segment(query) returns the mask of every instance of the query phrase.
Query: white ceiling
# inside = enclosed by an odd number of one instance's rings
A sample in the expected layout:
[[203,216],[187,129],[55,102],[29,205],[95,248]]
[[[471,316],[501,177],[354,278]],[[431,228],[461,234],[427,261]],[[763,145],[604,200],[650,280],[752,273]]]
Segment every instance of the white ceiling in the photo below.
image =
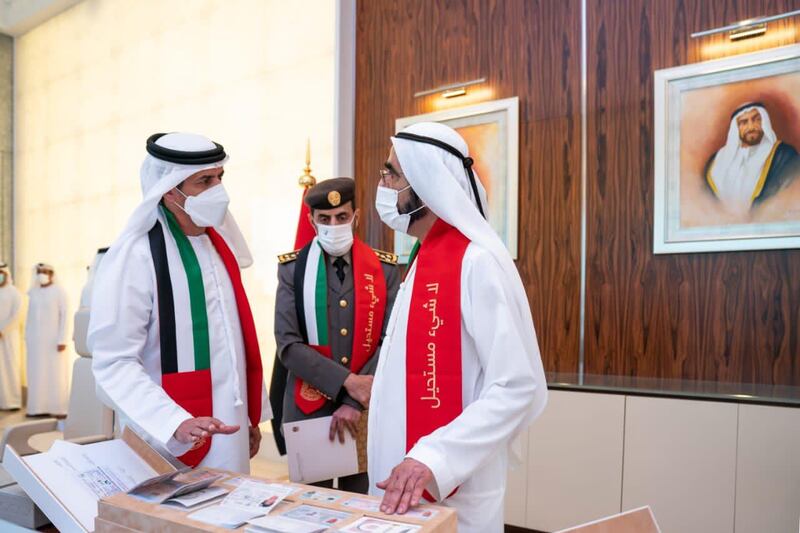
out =
[[83,0],[0,0],[0,33],[15,36],[21,35],[59,13],[78,3]]

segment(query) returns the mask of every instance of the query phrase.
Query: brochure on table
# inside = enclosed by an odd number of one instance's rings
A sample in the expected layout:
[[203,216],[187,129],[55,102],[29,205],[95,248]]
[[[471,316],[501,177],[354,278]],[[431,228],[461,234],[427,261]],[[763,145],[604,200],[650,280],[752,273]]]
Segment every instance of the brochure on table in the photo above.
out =
[[102,497],[121,492],[126,492],[157,480],[168,479],[179,472],[175,467],[132,431],[126,428],[121,438],[91,444],[79,445],[65,441],[56,441],[48,452],[33,455],[21,456],[10,446],[6,449],[3,463],[8,472],[61,532],[89,532],[94,530],[94,520],[97,515],[97,503]]

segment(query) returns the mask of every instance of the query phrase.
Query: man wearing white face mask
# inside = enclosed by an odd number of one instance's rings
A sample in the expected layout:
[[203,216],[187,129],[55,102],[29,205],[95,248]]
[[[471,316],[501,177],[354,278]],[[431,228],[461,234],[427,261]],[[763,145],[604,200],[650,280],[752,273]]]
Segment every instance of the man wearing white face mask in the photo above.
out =
[[[346,430],[355,436],[362,410],[368,406],[379,347],[399,282],[395,255],[372,249],[352,234],[361,213],[354,206],[355,184],[351,178],[336,178],[323,181],[308,190],[304,200],[311,210],[311,222],[318,236],[302,250],[280,256],[278,292],[276,298],[275,333],[279,359],[289,371],[283,398],[283,423],[332,415],[329,438],[343,441]],[[368,487],[367,474],[357,474],[339,479],[339,489],[365,493]],[[321,486],[333,486],[330,480],[321,482]]]
[[31,416],[47,414],[57,416],[66,416],[68,403],[69,389],[70,360],[66,351],[66,330],[67,304],[65,291],[56,281],[53,267],[42,262],[34,266],[34,274],[29,292],[29,304],[25,327],[28,393],[27,398],[27,414]]
[[540,414],[548,399],[545,378],[526,293],[514,264],[503,243],[486,220],[486,193],[473,169],[466,141],[453,129],[438,123],[419,123],[393,136],[392,148],[379,182],[376,205],[382,220],[396,231],[406,232],[418,238],[406,279],[399,291],[376,372],[369,419],[368,458],[372,495],[383,495],[381,510],[386,513],[404,513],[424,499],[455,508],[457,512],[459,533],[500,533],[503,529],[503,501],[511,440]]
[[221,182],[227,156],[222,146],[202,136],[184,133],[155,134],[146,141],[147,155],[140,171],[144,199],[104,258],[95,276],[88,336],[96,381],[102,396],[122,415],[124,425],[131,425],[160,450],[168,452],[190,467],[206,466],[248,473],[250,460],[258,450],[261,437],[258,424],[272,417],[265,389],[254,322],[239,270],[253,263],[247,244],[228,210],[228,197]]

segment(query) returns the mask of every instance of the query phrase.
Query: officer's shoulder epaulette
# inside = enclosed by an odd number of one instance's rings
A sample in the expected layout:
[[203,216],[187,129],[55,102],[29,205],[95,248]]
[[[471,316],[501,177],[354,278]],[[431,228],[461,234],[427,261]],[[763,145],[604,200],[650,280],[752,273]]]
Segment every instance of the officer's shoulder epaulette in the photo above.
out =
[[388,252],[372,248],[373,250],[380,261],[392,265],[396,265],[398,261],[398,255]]
[[292,252],[286,253],[278,255],[278,260],[280,264],[283,264],[291,262],[297,259],[299,251],[294,251]]

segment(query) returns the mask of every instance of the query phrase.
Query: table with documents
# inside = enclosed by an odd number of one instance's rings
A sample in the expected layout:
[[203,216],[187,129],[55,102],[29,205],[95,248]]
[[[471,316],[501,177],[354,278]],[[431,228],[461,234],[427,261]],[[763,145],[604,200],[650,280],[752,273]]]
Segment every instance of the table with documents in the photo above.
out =
[[[224,528],[192,519],[188,516],[197,512],[197,508],[181,509],[177,507],[151,503],[125,493],[119,493],[99,500],[95,529],[97,533],[116,533],[130,531],[168,531],[172,533],[215,532],[245,531],[256,533],[268,531],[339,531],[343,532],[374,531],[390,533],[455,533],[457,521],[455,511],[447,507],[431,505],[422,505],[406,515],[385,515],[376,510],[381,499],[337,490],[292,483],[271,481],[224,471],[217,471],[225,475],[210,487],[221,487],[231,491],[250,481],[281,484],[292,488],[291,493],[264,517],[271,521],[283,521],[302,524],[301,520],[308,520],[307,524],[319,520],[317,529],[307,525],[308,529],[269,529],[257,526],[262,519],[258,519],[235,529]],[[200,508],[220,504],[217,499]]]
[[[47,452],[22,456],[11,445],[6,448],[2,462],[9,474],[62,533],[149,531],[167,531],[171,533],[241,531],[247,533],[317,533],[337,531],[343,533],[450,533],[456,531],[456,514],[451,508],[424,504],[402,515],[384,515],[378,510],[381,499],[283,480],[269,480],[211,468],[187,469],[163,456],[129,428],[125,428],[120,438],[83,445],[57,440]],[[303,449],[305,440],[315,435],[313,424],[303,426],[294,434],[304,483],[312,476],[329,475],[324,464],[314,464]],[[343,447],[339,450],[329,450],[328,459],[337,453],[349,461],[348,470],[358,468],[357,447],[353,442],[328,445]]]

